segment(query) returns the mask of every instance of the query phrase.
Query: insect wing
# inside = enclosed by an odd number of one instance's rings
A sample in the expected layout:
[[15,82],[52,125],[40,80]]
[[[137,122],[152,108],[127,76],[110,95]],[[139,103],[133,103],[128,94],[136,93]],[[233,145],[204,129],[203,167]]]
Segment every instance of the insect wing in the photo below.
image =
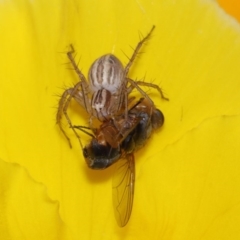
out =
[[113,178],[113,204],[115,216],[117,222],[120,227],[124,227],[127,223],[131,215],[132,208],[133,204],[134,191],[135,173],[135,166],[134,155],[132,154],[127,154],[125,158],[121,159],[115,164],[116,166],[115,172]]

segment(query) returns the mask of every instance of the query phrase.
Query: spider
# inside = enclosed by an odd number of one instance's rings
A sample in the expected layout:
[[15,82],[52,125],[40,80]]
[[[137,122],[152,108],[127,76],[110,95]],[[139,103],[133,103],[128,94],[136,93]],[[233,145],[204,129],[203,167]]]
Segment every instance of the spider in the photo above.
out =
[[155,84],[142,81],[135,81],[129,78],[128,75],[130,69],[143,44],[148,40],[155,27],[154,25],[150,31],[137,45],[133,53],[126,66],[124,67],[120,60],[114,54],[106,54],[94,61],[89,70],[88,76],[89,82],[79,68],[73,56],[75,51],[72,45],[70,45],[70,50],[67,55],[72,65],[80,80],[75,86],[64,91],[60,99],[56,119],[56,121],[69,143],[70,147],[72,147],[70,140],[62,126],[61,120],[63,115],[64,115],[70,127],[74,132],[80,143],[82,150],[83,147],[79,136],[74,128],[70,118],[69,117],[67,112],[71,99],[74,98],[87,112],[91,118],[94,117],[103,122],[109,119],[114,119],[114,116],[125,114],[125,119],[128,119],[128,114],[129,104],[135,97],[129,97],[129,95],[135,87],[146,99],[147,99],[153,104],[152,100],[149,97],[142,89],[140,86],[145,86],[155,88],[160,94],[162,99],[167,100],[159,86]]

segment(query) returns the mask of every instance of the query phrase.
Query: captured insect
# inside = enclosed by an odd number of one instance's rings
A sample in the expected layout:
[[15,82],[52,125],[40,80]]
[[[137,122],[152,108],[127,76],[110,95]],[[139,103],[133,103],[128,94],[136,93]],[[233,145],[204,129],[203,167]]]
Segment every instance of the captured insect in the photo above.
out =
[[[92,169],[104,169],[114,164],[116,165],[113,181],[113,203],[115,215],[118,224],[121,228],[126,225],[130,218],[133,204],[135,173],[135,168],[134,151],[142,147],[150,136],[153,130],[160,128],[164,122],[164,117],[161,111],[155,108],[147,98],[141,98],[128,112],[128,118],[126,122],[123,114],[115,118],[114,121],[110,119],[102,123],[99,129],[91,129],[93,133],[91,141],[87,146],[83,148],[83,154],[87,164]],[[86,127],[76,126],[73,127],[86,132]]]
[[131,67],[142,46],[148,39],[156,26],[153,26],[149,33],[138,43],[133,53],[126,66],[124,67],[120,60],[112,54],[106,54],[97,59],[90,67],[88,75],[89,83],[79,68],[74,58],[74,49],[72,45],[70,45],[71,50],[67,54],[68,57],[72,65],[80,80],[73,88],[66,89],[63,93],[60,99],[56,119],[56,121],[69,143],[71,148],[71,142],[64,129],[61,122],[62,116],[64,115],[70,127],[74,132],[79,141],[82,148],[82,144],[79,136],[75,129],[67,112],[71,99],[73,98],[86,110],[90,117],[90,126],[91,124],[91,119],[96,118],[102,122],[124,113],[127,120],[128,116],[128,105],[132,98],[129,98],[129,94],[136,88],[142,95],[146,99],[153,103],[149,96],[144,92],[140,86],[145,86],[155,88],[160,94],[163,99],[168,100],[164,95],[161,89],[158,85],[141,81],[135,81],[129,78],[128,74]]

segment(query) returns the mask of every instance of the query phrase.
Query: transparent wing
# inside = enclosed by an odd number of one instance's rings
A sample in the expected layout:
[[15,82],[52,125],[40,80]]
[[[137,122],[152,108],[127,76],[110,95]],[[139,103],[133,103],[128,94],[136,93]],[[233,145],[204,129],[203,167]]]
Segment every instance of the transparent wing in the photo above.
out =
[[127,154],[125,158],[124,159],[120,159],[115,165],[116,168],[114,173],[113,180],[113,204],[115,216],[117,222],[120,227],[124,227],[127,223],[130,217],[132,209],[133,203],[134,192],[135,172],[135,166],[134,155],[132,154]]

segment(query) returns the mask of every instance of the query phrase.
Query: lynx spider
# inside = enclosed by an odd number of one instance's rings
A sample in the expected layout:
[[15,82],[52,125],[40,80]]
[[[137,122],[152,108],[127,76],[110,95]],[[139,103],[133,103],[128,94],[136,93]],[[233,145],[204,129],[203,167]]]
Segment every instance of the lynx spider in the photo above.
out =
[[75,51],[72,45],[70,45],[71,50],[66,53],[72,65],[80,80],[74,87],[65,90],[61,96],[59,103],[56,119],[56,121],[69,143],[70,147],[72,147],[70,139],[63,128],[61,121],[62,115],[64,115],[70,127],[78,139],[80,143],[81,148],[83,148],[80,137],[73,126],[67,112],[71,99],[73,98],[87,111],[90,116],[90,120],[93,117],[98,118],[101,122],[111,118],[114,119],[114,116],[125,113],[125,119],[127,119],[128,109],[128,104],[134,98],[128,98],[128,96],[132,91],[135,88],[146,98],[153,104],[152,100],[149,97],[141,88],[140,86],[145,86],[155,88],[160,94],[162,99],[167,100],[159,86],[155,84],[142,81],[136,81],[128,78],[128,73],[134,61],[142,46],[149,38],[155,27],[154,25],[150,31],[137,45],[125,68],[117,57],[112,54],[106,54],[96,60],[91,66],[89,72],[89,84],[86,79],[86,78],[78,67],[73,55],[74,55]]

